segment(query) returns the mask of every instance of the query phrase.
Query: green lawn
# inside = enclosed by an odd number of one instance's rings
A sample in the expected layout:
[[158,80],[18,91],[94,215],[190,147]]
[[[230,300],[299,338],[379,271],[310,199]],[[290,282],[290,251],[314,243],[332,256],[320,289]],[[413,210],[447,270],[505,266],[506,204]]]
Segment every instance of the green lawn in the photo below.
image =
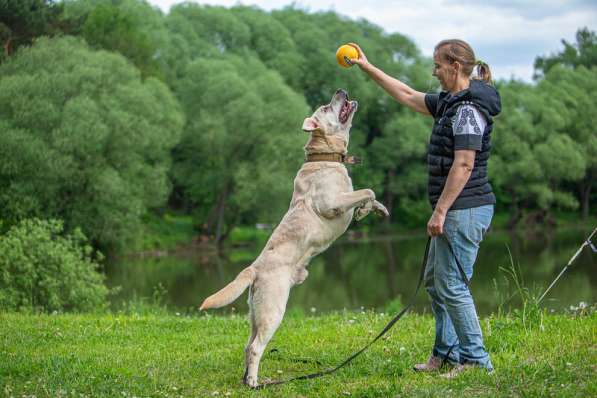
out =
[[[433,339],[434,329],[432,316],[408,314],[388,335],[350,365],[333,375],[313,380],[301,381],[260,391],[249,390],[240,383],[243,370],[243,349],[248,333],[248,322],[245,316],[103,315],[42,315],[0,314],[0,394],[7,396],[67,397],[94,396],[130,397],[134,396],[309,397],[482,396],[575,396],[582,397],[597,396],[597,315],[542,315],[523,322],[516,316],[485,318],[481,322],[496,371],[492,376],[480,370],[473,370],[453,380],[444,380],[436,374],[417,374],[411,371],[412,364],[427,358]],[[318,370],[317,365],[291,362],[290,358],[312,358],[320,360],[325,366],[335,364],[367,342],[391,317],[374,312],[358,313],[346,312],[313,317],[287,316],[268,348],[278,348],[279,353],[264,355],[260,376],[279,378]]]

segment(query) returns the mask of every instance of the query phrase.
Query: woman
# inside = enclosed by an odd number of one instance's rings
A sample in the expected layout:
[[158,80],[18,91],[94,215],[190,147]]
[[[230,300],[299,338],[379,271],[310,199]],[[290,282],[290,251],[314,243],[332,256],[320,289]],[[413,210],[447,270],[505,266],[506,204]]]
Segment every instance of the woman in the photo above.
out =
[[[468,287],[479,245],[491,222],[495,198],[487,178],[487,168],[493,119],[502,109],[499,94],[491,84],[491,73],[487,64],[476,60],[472,48],[463,40],[444,40],[435,46],[433,75],[440,81],[443,91],[439,94],[426,94],[415,90],[372,65],[358,45],[351,43],[358,51],[360,58],[349,60],[358,66],[400,103],[416,111],[434,117],[434,122],[427,154],[428,172],[428,191],[433,213],[427,224],[427,232],[432,238],[425,274],[425,287],[431,298],[436,325],[435,343],[429,361],[414,366],[415,371],[437,371],[445,361],[455,366],[444,376],[453,377],[461,371],[473,366],[484,368],[491,372],[493,367],[485,347],[473,300]],[[476,65],[477,78],[470,78]]]

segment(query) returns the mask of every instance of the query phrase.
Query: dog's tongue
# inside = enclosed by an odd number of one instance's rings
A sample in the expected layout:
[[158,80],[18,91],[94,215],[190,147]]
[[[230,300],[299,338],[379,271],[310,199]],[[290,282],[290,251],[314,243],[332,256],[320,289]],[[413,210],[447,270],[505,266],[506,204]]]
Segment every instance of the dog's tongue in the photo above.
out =
[[351,107],[350,102],[347,100],[345,100],[341,110],[339,120],[343,123],[347,120],[349,111],[350,111]]

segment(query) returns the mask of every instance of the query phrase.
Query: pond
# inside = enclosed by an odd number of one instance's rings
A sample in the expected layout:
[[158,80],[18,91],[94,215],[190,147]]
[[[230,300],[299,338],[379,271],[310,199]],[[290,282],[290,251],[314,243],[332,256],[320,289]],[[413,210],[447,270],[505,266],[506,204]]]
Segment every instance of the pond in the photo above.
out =
[[[351,310],[370,309],[394,312],[410,299],[417,282],[426,240],[424,233],[414,233],[407,236],[377,236],[357,239],[353,233],[347,233],[326,251],[311,261],[308,280],[291,290],[287,311],[310,313],[319,313],[345,309]],[[197,247],[158,257],[144,258],[122,258],[109,261],[105,267],[108,286],[121,286],[121,291],[111,299],[115,310],[131,300],[152,297],[157,294],[171,311],[194,312],[203,299],[225,286],[260,253],[261,244],[248,247],[230,249],[220,255],[203,248]],[[537,294],[541,294],[567,263],[593,228],[586,225],[574,229],[554,230],[544,233],[489,231],[480,249],[471,286],[479,314],[483,316],[502,309],[515,308],[520,304],[517,296],[509,298],[516,291],[512,277],[503,269],[516,267],[524,285]],[[582,301],[591,304],[595,303],[597,287],[597,254],[587,247],[546,297],[543,304],[550,309],[561,311]],[[215,311],[216,313],[247,312],[246,292],[231,305]],[[430,312],[430,307],[426,292],[422,290],[416,299],[415,312]]]

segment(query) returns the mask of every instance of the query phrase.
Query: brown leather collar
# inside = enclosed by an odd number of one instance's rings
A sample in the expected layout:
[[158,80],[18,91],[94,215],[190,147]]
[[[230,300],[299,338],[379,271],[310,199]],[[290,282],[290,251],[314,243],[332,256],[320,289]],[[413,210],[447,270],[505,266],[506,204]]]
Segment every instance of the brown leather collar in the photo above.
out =
[[315,162],[322,161],[335,162],[347,164],[360,164],[361,160],[354,156],[350,155],[346,155],[339,153],[312,153],[306,155],[306,162]]

